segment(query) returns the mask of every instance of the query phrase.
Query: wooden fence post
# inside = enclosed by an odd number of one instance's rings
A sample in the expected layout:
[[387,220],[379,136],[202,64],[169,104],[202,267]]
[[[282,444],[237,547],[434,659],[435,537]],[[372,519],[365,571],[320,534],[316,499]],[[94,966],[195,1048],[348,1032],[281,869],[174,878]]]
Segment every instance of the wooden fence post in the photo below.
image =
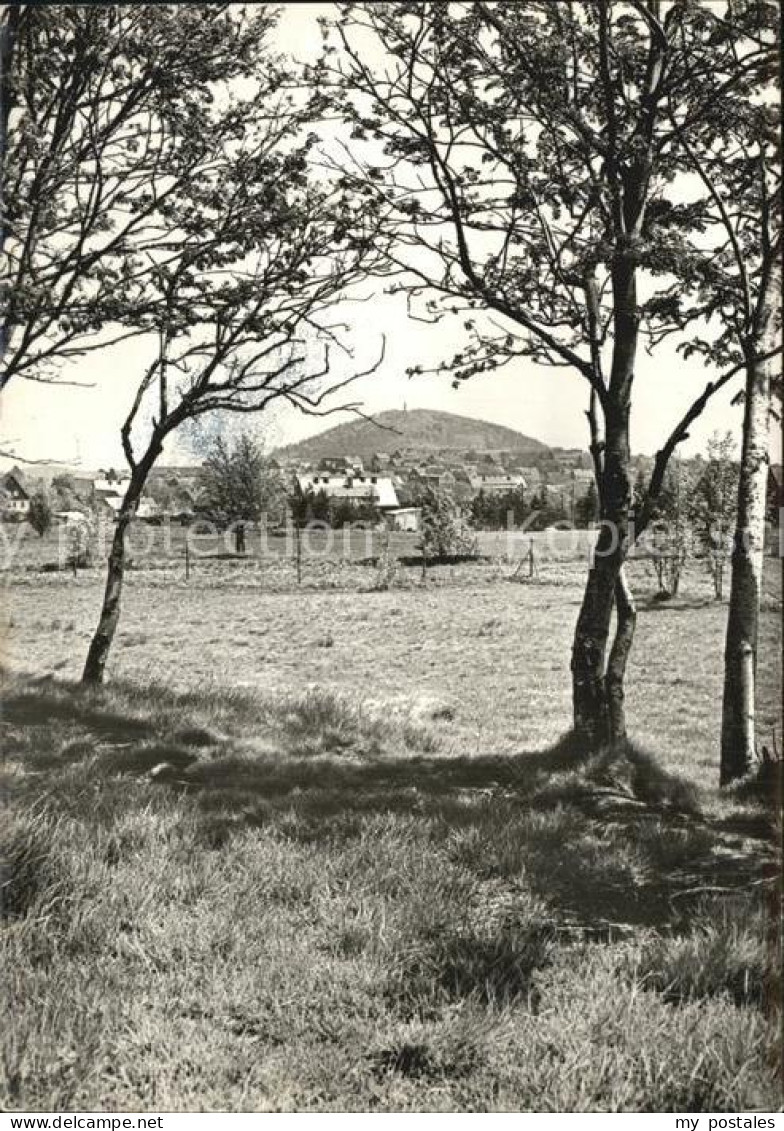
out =
[[302,556],[301,529],[299,523],[295,524],[295,553],[297,584],[301,586],[302,578]]

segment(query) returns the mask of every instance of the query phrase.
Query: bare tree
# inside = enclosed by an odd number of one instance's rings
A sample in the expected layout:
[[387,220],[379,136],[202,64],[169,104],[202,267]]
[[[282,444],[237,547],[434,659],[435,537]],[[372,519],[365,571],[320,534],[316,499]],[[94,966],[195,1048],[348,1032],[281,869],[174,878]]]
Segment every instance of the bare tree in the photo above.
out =
[[[657,343],[672,327],[667,306],[668,277],[679,274],[679,256],[696,229],[688,207],[680,206],[672,186],[686,166],[673,118],[686,94],[694,55],[710,60],[710,14],[658,0],[587,0],[583,3],[525,0],[517,4],[344,4],[337,29],[342,55],[327,53],[321,67],[335,78],[356,140],[367,140],[367,157],[344,174],[385,205],[384,223],[396,242],[389,263],[413,303],[428,298],[422,315],[436,320],[447,312],[464,317],[465,344],[443,368],[460,381],[521,356],[575,370],[588,383],[591,442],[602,524],[575,631],[571,662],[575,730],[590,747],[625,743],[624,678],[635,627],[634,601],[623,569],[631,544],[651,519],[670,457],[710,398],[739,371],[734,365],[704,388],[664,440],[639,509],[633,507],[630,456],[630,418],[639,345]],[[735,66],[715,95],[748,88],[771,59],[771,46],[734,36]],[[702,122],[706,109],[690,101],[690,129]],[[653,294],[643,302],[638,291],[641,278]],[[613,608],[617,627],[608,652]]]
[[199,123],[208,116],[216,85],[249,75],[258,37],[273,24],[272,8],[223,4],[55,5],[4,5],[0,17],[0,154],[2,158],[2,252],[0,340],[0,390],[18,375],[37,381],[58,379],[60,363],[144,331],[145,325],[128,318],[123,302],[135,297],[124,284],[133,277],[140,287],[155,265],[145,252],[159,243],[155,221],[206,160],[197,143]]
[[147,253],[153,262],[139,283],[131,266],[121,299],[128,318],[154,335],[151,361],[140,381],[121,432],[130,475],[112,539],[103,606],[84,669],[84,682],[101,682],[118,621],[124,572],[126,539],[149,474],[170,435],[184,423],[214,412],[256,413],[279,401],[316,415],[330,410],[329,396],[358,377],[341,364],[338,376],[332,372],[332,353],[349,348],[336,308],[363,273],[373,250],[373,212],[356,210],[349,194],[311,170],[309,155],[316,136],[308,128],[319,107],[319,97],[303,99],[288,93],[294,77],[266,46],[261,26],[253,52],[256,80],[246,94],[216,95],[178,151],[183,161],[193,147],[204,155],[197,173],[168,194],[149,216]]

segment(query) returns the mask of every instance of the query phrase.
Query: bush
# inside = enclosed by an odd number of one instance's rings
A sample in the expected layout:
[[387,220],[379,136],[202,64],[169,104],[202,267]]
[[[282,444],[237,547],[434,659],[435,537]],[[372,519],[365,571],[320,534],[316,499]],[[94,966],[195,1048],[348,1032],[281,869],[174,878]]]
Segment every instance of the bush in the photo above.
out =
[[88,568],[93,564],[93,548],[92,544],[93,526],[90,520],[85,517],[84,521],[80,521],[69,525],[68,534],[68,550],[65,564],[74,570]]
[[397,575],[399,563],[395,554],[390,550],[389,539],[387,534],[379,557],[376,563],[376,573],[372,587],[374,591],[383,592],[392,588]]

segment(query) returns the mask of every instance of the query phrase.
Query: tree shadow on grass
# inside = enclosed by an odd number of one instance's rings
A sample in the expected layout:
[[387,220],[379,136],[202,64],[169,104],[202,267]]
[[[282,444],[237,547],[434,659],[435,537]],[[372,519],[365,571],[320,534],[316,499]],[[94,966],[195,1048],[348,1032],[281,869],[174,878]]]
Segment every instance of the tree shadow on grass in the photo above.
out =
[[[549,748],[507,756],[450,757],[382,749],[373,740],[363,751],[362,734],[349,752],[301,755],[285,745],[293,739],[279,719],[275,745],[261,747],[259,734],[270,722],[269,709],[256,701],[259,725],[249,738],[247,722],[255,710],[252,697],[230,699],[239,720],[234,736],[207,733],[196,709],[205,702],[160,688],[150,693],[148,718],[140,717],[148,689],[114,687],[107,693],[43,681],[12,688],[3,703],[3,721],[12,728],[35,729],[51,746],[52,734],[65,722],[77,733],[86,758],[93,752],[95,773],[146,779],[154,765],[168,765],[153,788],[178,790],[200,810],[205,845],[219,849],[245,828],[264,827],[305,842],[347,842],[362,834],[372,818],[393,814],[419,821],[426,835],[479,879],[524,883],[568,919],[594,931],[608,925],[684,924],[695,901],[706,891],[741,889],[769,882],[776,873],[775,848],[761,836],[750,844],[748,829],[701,816],[688,785],[662,770],[651,756],[632,747],[629,758],[612,765],[600,759],[589,760],[570,734]],[[200,738],[191,745],[181,739],[187,733]],[[280,718],[292,715],[290,703]]]
[[149,721],[108,707],[87,690],[73,689],[66,685],[58,686],[47,680],[41,680],[21,690],[2,695],[2,722],[7,725],[22,728],[34,727],[39,728],[70,724],[93,735],[100,741],[122,743],[150,735],[153,729]]
[[[380,757],[363,761],[330,756],[250,759],[231,757],[193,763],[174,784],[199,804],[218,846],[240,828],[269,827],[304,842],[348,841],[362,834],[368,819],[384,813],[418,818],[427,823],[435,844],[456,837],[458,858],[480,879],[514,882],[523,877],[527,886],[594,938],[616,936],[627,925],[687,925],[693,907],[707,891],[734,890],[769,881],[777,873],[772,851],[750,849],[747,839],[708,821],[689,806],[685,811],[661,796],[643,801],[621,783],[595,780],[590,766],[569,735],[552,747],[508,757],[488,755],[474,758]],[[660,771],[665,786],[677,780]],[[649,764],[648,778],[657,776]]]

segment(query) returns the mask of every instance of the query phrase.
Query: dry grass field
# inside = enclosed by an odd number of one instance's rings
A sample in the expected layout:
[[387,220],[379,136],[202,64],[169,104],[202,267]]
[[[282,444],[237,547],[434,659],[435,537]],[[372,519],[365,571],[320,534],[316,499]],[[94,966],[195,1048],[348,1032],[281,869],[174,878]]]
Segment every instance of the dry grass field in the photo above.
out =
[[[641,610],[627,693],[635,758],[614,768],[587,762],[569,741],[569,646],[585,563],[542,557],[539,579],[521,584],[503,560],[433,568],[424,587],[416,569],[401,570],[391,589],[376,592],[374,567],[326,560],[296,587],[290,563],[201,559],[187,583],[178,560],[131,570],[107,688],[87,691],[76,685],[102,592],[98,570],[44,574],[30,557],[3,574],[3,957],[0,963],[4,1015],[1,1107],[14,1110],[499,1111],[726,1111],[776,1108],[780,1103],[774,1048],[780,1018],[773,905],[778,871],[777,821],[766,791],[748,782],[720,797],[715,787],[725,607],[715,603],[696,563],[677,600],[658,604],[644,563],[631,567]],[[760,709],[763,737],[779,724],[780,591],[773,561],[764,602]]]

